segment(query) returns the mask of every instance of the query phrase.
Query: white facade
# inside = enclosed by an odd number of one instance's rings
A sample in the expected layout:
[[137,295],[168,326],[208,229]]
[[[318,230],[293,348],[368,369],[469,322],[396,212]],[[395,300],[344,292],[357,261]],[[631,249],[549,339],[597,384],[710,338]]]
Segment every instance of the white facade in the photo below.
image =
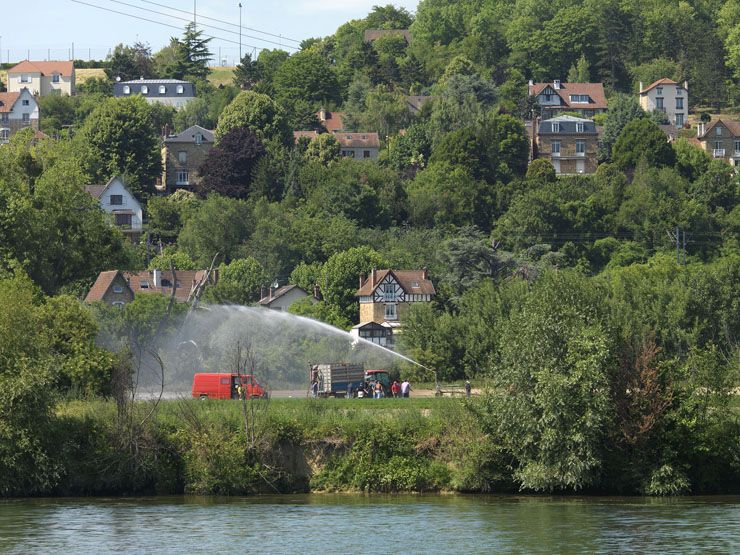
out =
[[40,70],[31,68],[26,64],[18,64],[23,68],[19,71],[8,70],[8,81],[7,88],[9,92],[18,92],[24,88],[28,88],[34,95],[45,96],[52,94],[56,91],[60,94],[72,95],[75,91],[75,74],[73,68],[70,75],[64,75],[59,71],[52,70],[48,73],[44,73]]
[[137,234],[141,233],[143,225],[143,220],[142,207],[134,196],[125,186],[119,177],[113,177],[99,195],[98,199],[102,208],[111,215],[111,223],[120,228],[124,233],[131,234]]
[[[301,288],[296,286],[283,293],[281,293],[277,296],[271,298],[272,290],[270,292],[270,296],[267,296],[261,299],[260,304],[265,307],[273,310],[288,311],[289,307],[295,302],[310,295],[307,292]],[[315,303],[317,300],[311,297],[312,302]]]
[[[33,95],[26,89],[22,89],[19,94],[19,97],[13,102],[12,106],[4,106],[0,107],[0,144],[8,142],[11,135],[20,129],[27,127],[38,129],[39,125],[39,110],[38,105]],[[0,100],[4,103],[6,102],[7,94],[0,93]]]
[[643,88],[643,83],[640,83],[640,91],[639,95],[640,105],[646,112],[652,112],[656,111],[665,113],[670,123],[679,128],[683,127],[688,121],[688,87],[687,82],[680,84],[668,79],[662,79],[652,84],[646,89]]

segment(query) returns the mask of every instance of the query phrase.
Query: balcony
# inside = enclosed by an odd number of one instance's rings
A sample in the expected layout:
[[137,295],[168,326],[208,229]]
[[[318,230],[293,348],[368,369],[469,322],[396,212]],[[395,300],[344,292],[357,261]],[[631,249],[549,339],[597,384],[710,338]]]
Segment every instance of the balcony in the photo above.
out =
[[714,149],[713,152],[713,157],[716,158],[724,158],[725,156],[725,149]]
[[559,158],[561,155],[560,151],[556,151],[558,152],[551,152],[551,157],[555,158]]

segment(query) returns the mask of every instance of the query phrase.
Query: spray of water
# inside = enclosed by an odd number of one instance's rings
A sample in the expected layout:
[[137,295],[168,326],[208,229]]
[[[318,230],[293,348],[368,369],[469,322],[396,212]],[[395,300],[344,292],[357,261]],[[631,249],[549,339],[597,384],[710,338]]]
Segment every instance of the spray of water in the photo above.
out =
[[[404,362],[426,368],[407,356],[366,340],[353,337],[347,332],[322,322],[284,312],[261,308],[227,305],[212,305],[193,313],[179,325],[177,333],[161,341],[157,348],[166,363],[165,387],[169,393],[187,392],[192,384],[193,373],[203,371],[233,372],[234,354],[237,345],[250,350],[256,363],[255,374],[272,389],[306,387],[309,365],[313,363],[334,362],[364,363],[366,368],[396,368]],[[152,381],[143,385],[153,387],[158,385]]]

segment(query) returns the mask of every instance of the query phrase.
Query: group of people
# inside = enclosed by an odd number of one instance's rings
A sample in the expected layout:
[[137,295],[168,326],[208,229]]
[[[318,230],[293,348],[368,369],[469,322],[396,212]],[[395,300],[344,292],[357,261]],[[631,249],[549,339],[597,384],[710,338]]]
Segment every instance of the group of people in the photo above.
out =
[[[355,395],[359,398],[369,397],[371,394],[373,398],[378,399],[386,397],[386,392],[382,383],[378,380],[360,384],[356,391],[355,391],[350,383],[347,392],[347,398],[353,398]],[[390,396],[395,398],[410,397],[411,386],[407,379],[401,383],[394,381],[390,388]]]
[[398,398],[407,398],[410,396],[411,386],[408,380],[405,380],[400,384],[395,380],[391,386],[391,393],[393,397]]

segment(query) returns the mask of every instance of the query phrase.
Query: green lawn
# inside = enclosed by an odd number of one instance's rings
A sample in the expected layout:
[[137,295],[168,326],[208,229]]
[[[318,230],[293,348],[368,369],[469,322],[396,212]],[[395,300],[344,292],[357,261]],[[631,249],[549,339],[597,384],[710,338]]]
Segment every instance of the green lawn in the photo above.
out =
[[220,85],[229,85],[233,83],[233,75],[234,67],[212,67],[208,79],[213,85],[217,87]]

